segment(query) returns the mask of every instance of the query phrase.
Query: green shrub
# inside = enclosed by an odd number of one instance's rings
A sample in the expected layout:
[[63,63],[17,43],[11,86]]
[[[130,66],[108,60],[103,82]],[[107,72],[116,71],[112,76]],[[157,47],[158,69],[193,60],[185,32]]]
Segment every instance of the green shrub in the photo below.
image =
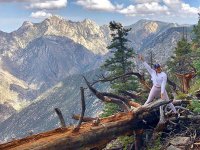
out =
[[200,113],[200,102],[197,100],[193,100],[189,109],[190,109],[195,112],[198,113]]
[[131,145],[134,141],[134,136],[120,136],[119,139],[122,144],[124,148],[124,150],[127,150],[129,148],[127,147],[130,143]]
[[102,118],[110,116],[116,113],[117,113],[118,107],[116,104],[110,103],[105,103],[103,110],[103,113],[99,116]]
[[156,139],[153,145],[154,146],[148,147],[147,146],[147,150],[161,150],[162,148],[162,144],[160,140],[160,137]]
[[187,94],[180,92],[179,91],[176,97],[176,99],[185,99],[187,96]]

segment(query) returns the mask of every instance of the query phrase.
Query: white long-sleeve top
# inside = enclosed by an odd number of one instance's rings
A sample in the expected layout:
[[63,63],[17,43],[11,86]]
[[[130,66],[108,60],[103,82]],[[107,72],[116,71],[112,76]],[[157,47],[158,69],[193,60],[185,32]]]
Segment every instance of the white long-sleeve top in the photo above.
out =
[[167,75],[163,72],[159,73],[155,73],[157,72],[149,66],[146,62],[143,62],[144,65],[147,70],[150,74],[151,76],[151,80],[153,81],[153,85],[157,87],[161,87],[161,91],[162,95],[164,93],[167,80]]

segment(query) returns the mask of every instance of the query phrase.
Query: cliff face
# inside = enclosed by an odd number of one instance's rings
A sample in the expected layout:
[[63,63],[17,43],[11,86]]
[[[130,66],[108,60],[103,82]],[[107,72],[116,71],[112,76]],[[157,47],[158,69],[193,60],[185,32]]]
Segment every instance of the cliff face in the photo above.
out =
[[[131,46],[137,51],[141,51],[142,49],[146,44],[146,43],[150,41],[154,38],[160,34],[161,34],[167,30],[168,29],[172,27],[174,27],[178,26],[177,24],[161,22],[160,21],[144,20],[144,19],[137,22],[136,23],[129,26],[127,26],[127,28],[131,28],[131,30],[128,37],[129,38],[131,42]],[[159,50],[158,48],[157,50]]]
[[0,104],[0,123],[7,119],[8,118],[12,115],[16,113],[16,111],[9,103],[5,102],[6,103]]
[[45,36],[36,39],[29,43],[25,49],[18,50],[12,60],[8,57],[4,57],[3,61],[4,61],[6,67],[11,73],[25,81],[30,84],[34,84],[38,90],[43,89],[44,90],[60,81],[64,78],[70,75],[74,74],[83,73],[94,69],[99,67],[103,60],[103,57],[100,55],[96,55],[81,45],[76,43],[69,39],[64,37],[52,36]]
[[[158,34],[150,40],[146,41],[146,42],[141,49],[141,51],[147,56],[145,57],[150,57],[150,52],[152,52],[155,61],[164,65],[170,58],[173,54],[174,56],[174,51],[177,43],[181,38],[187,34],[187,37],[188,41],[191,41],[191,37],[192,27],[171,27],[162,32]],[[183,34],[183,30],[185,30],[184,32]]]
[[[29,102],[24,99],[21,98],[22,91],[24,92],[28,92],[33,91],[32,87],[30,86],[25,82],[24,81],[17,78],[8,72],[2,69],[0,69],[0,122],[4,121],[6,119],[10,116],[28,105],[29,105]],[[21,91],[16,90],[18,89],[21,89]],[[12,88],[15,87],[17,88]]]

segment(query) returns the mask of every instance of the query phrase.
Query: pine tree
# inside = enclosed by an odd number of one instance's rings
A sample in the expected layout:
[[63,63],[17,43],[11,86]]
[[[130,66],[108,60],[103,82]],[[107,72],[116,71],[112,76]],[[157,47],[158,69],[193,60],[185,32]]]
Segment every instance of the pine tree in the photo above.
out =
[[200,58],[199,60],[200,56],[200,14],[198,14],[199,16],[198,24],[194,26],[192,31],[194,34],[194,38],[192,39],[193,47],[193,52],[195,56],[196,60],[195,58],[193,62],[195,66],[195,67],[197,70],[198,76],[200,76]]
[[170,61],[168,65],[169,65],[170,71],[172,73],[186,73],[190,70],[191,64],[190,66],[191,59],[190,55],[191,51],[191,45],[184,36],[183,36],[181,40],[180,41],[179,40],[175,49],[175,56],[172,57],[172,61]]
[[177,43],[177,45],[175,49],[175,56],[173,56],[171,61],[168,64],[169,70],[171,74],[171,75],[175,76],[174,75],[179,79],[180,83],[181,91],[184,93],[188,93],[188,92],[190,88],[190,83],[194,75],[193,71],[194,69],[192,63],[192,59],[191,54],[192,50],[191,49],[191,45],[183,35],[182,39]]
[[[133,49],[128,47],[128,42],[129,42],[127,38],[128,32],[132,29],[126,29],[119,23],[112,21],[109,25],[110,29],[112,33],[111,34],[112,39],[111,44],[106,48],[110,49],[112,56],[106,60],[104,64],[103,63],[102,68],[108,71],[109,77],[114,77],[122,75],[132,70],[134,67],[133,59],[134,53]],[[135,77],[123,77],[118,79],[111,82],[111,88],[113,93],[121,95],[120,91],[131,91],[136,90],[138,85],[137,84]],[[111,115],[119,111],[119,109],[117,105],[108,103],[105,105],[102,117],[106,117]]]
[[[106,60],[102,67],[109,72],[109,76],[113,77],[125,74],[126,73],[133,69],[134,65],[132,58],[134,56],[134,52],[133,49],[128,47],[128,42],[129,42],[127,38],[128,32],[132,29],[126,29],[119,23],[117,23],[113,21],[112,23],[111,21],[109,27],[112,32],[111,37],[112,35],[112,40],[110,46],[108,46],[108,47],[113,55],[112,57]],[[111,85],[111,87],[115,93],[120,94],[120,91],[124,90],[129,91],[135,90],[137,88],[137,84],[134,77],[130,77],[126,78],[121,78],[112,82]]]
[[194,25],[192,32],[193,32],[195,36],[194,37],[192,40],[193,44],[194,44],[195,48],[199,49],[200,47],[200,13],[198,14],[199,16],[198,24],[196,25]]

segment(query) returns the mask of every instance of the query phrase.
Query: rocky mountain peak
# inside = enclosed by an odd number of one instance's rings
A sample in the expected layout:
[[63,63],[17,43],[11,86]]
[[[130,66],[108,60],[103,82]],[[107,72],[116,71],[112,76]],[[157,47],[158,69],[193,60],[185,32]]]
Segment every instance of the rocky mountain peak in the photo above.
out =
[[32,23],[28,21],[25,21],[21,27],[17,30],[10,33],[5,33],[0,31],[0,35],[2,36],[0,39],[0,43],[4,43],[8,42],[12,44],[4,44],[0,45],[0,48],[5,55],[7,55],[7,51],[9,50],[10,55],[8,57],[13,56],[15,52],[19,49],[23,48],[23,49],[32,41],[40,37],[48,35],[49,36],[59,36],[68,38],[72,40],[76,43],[80,44],[87,48],[89,50],[96,54],[103,54],[107,53],[107,45],[110,40],[110,35],[106,34],[108,29],[106,27],[102,28],[97,24],[93,21],[89,19],[86,19],[80,22],[74,22],[69,20],[65,20],[65,19],[59,16],[52,16],[39,23]]
[[149,33],[153,33],[157,32],[159,26],[157,22],[150,22],[144,26],[145,30],[149,32]]
[[52,25],[53,26],[59,25],[61,22],[64,23],[68,22],[63,18],[59,16],[55,15],[53,16],[52,16],[44,20],[42,23],[46,24],[48,26]]
[[106,50],[108,38],[104,36],[104,28],[100,28],[100,26],[93,21],[89,19],[86,19],[81,22],[74,22],[65,20],[57,16],[53,16],[43,21],[42,23],[45,28],[45,32],[44,35],[50,35],[61,36],[66,37],[71,39],[75,42],[82,45],[94,53],[104,54],[107,53],[107,48]]
[[22,25],[22,26],[27,27],[33,26],[33,23],[29,21],[24,21]]
[[88,19],[84,19],[82,22],[82,24],[88,25],[92,25],[99,26],[96,24],[97,23],[92,20]]

